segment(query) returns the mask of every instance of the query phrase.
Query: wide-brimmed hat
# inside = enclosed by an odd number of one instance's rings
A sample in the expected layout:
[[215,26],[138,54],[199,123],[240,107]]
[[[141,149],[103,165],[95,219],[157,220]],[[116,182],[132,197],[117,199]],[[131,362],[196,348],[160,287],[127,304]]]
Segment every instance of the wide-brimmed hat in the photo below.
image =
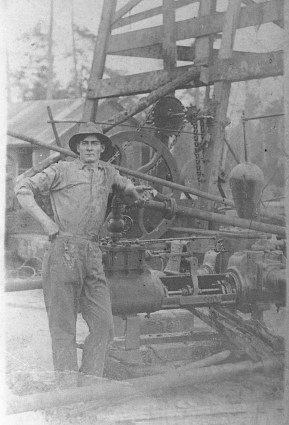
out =
[[80,123],[77,131],[69,140],[69,147],[74,153],[79,154],[76,148],[78,143],[83,140],[85,135],[96,135],[98,139],[105,147],[105,149],[100,156],[100,159],[106,161],[112,156],[113,152],[112,144],[111,140],[108,136],[104,135],[101,127],[96,125],[92,122],[85,123]]

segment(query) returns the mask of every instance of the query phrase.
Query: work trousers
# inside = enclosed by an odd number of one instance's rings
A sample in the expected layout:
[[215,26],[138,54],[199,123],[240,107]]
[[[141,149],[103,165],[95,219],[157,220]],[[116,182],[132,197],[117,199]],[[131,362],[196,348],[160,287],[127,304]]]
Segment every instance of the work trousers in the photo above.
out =
[[82,363],[79,371],[88,375],[102,376],[108,344],[113,339],[113,321],[109,290],[103,269],[102,260],[102,254],[98,244],[84,238],[57,236],[46,253],[43,262],[43,287],[44,297],[49,323],[49,327],[51,336],[54,368],[57,371],[78,371],[78,367],[76,347],[76,323],[79,309],[89,328],[89,334],[85,340],[82,358]]

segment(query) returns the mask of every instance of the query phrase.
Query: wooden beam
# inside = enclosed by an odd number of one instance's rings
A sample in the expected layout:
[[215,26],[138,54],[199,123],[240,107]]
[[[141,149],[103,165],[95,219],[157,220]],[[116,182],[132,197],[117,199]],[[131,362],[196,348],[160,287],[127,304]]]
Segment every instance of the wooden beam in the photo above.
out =
[[162,55],[164,70],[167,70],[170,75],[170,70],[176,66],[177,54],[176,42],[175,21],[175,11],[174,6],[175,0],[163,0],[163,34],[162,51]]
[[107,125],[103,126],[103,131],[106,132],[117,125],[126,121],[130,117],[135,115],[157,101],[160,98],[183,86],[185,84],[189,82],[194,81],[201,77],[200,70],[196,67],[192,66],[180,75],[175,78],[167,83],[162,85],[158,84],[157,88],[154,90],[147,96],[139,100],[137,104],[132,106],[126,110],[119,113],[112,118]]
[[129,0],[125,5],[115,12],[114,17],[112,22],[115,23],[119,20],[127,13],[141,2],[143,0]]
[[[204,165],[206,180],[201,190],[208,192],[209,191],[215,194],[219,193],[218,186],[218,179],[221,173],[221,168],[222,156],[225,145],[224,143],[225,131],[225,123],[227,119],[227,112],[229,101],[231,85],[231,81],[226,79],[221,82],[214,83],[214,101],[217,105],[216,114],[211,135],[211,142],[208,146],[206,154],[206,159],[210,160]],[[241,0],[236,0],[232,2],[229,2],[223,29],[223,35],[219,52],[219,60],[231,60],[232,56],[236,30],[238,26],[241,8]]]
[[[219,81],[228,80],[233,82],[278,76],[283,74],[283,50],[278,52],[262,53],[249,53],[233,52],[232,58],[224,60],[216,60],[213,64],[209,66],[209,84]],[[156,89],[157,87],[170,81],[170,78],[167,71],[161,70],[118,77],[117,78],[100,80],[96,84],[95,88],[89,93],[92,98],[97,97],[101,98],[140,94],[146,93]],[[173,78],[181,75],[190,68],[190,66],[176,67],[172,73]],[[193,87],[206,85],[200,81],[196,81]],[[181,88],[188,88],[193,86],[187,84]]]
[[[163,6],[160,6],[126,17],[124,17],[113,24],[113,29],[132,24],[139,21],[144,20],[163,13]],[[176,9],[194,3],[199,2],[199,0],[175,0],[174,8]]]
[[90,96],[90,92],[91,88],[95,86],[96,82],[102,78],[104,71],[107,49],[108,40],[110,35],[112,19],[115,11],[117,0],[106,0],[103,4],[102,14],[99,26],[97,39],[95,44],[93,60],[90,76],[88,83],[88,87],[86,100],[84,106],[83,112],[82,119],[86,121],[94,121],[96,114],[97,106],[97,102],[95,97],[93,101]]
[[[116,35],[112,35],[109,40],[107,53],[119,52],[125,50],[158,44],[162,44],[163,30],[163,26],[156,26],[156,27],[138,30]],[[225,12],[217,12],[210,15],[176,22],[176,40],[181,40],[199,37],[222,32],[225,19]],[[239,22],[237,28],[243,28],[251,26],[258,26],[265,23],[279,21],[283,21],[283,0],[272,0],[267,2],[257,4],[245,7],[241,9]]]

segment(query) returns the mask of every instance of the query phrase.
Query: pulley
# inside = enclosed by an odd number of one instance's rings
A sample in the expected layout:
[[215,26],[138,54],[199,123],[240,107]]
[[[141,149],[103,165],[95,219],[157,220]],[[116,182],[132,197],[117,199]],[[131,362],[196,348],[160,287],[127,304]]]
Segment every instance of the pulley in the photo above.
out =
[[173,96],[166,96],[157,101],[153,109],[153,118],[154,126],[164,129],[160,131],[169,136],[177,133],[180,129],[182,127],[185,116],[185,111],[181,101]]

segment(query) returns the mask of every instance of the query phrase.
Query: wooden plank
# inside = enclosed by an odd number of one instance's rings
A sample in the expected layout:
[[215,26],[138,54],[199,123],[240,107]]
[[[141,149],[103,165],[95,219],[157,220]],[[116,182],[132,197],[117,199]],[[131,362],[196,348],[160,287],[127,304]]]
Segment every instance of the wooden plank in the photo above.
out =
[[[108,45],[107,53],[117,52],[125,50],[158,44],[162,44],[163,30],[163,26],[156,26],[156,27],[138,30],[111,36]],[[176,22],[176,40],[181,40],[199,37],[216,33],[222,32],[225,19],[225,12],[217,12],[210,15]],[[267,2],[245,7],[241,9],[238,28],[244,28],[250,26],[258,26],[265,23],[279,21],[283,21],[283,4],[284,0],[272,0]]]
[[168,70],[170,75],[170,70],[176,66],[177,54],[176,42],[175,21],[175,11],[174,6],[175,0],[163,0],[163,32],[162,53],[162,57],[164,66],[164,70]]
[[127,13],[141,2],[143,0],[129,0],[125,5],[115,12],[114,17],[112,22],[114,23],[116,22],[120,19]]
[[83,110],[82,119],[85,121],[94,121],[96,113],[97,107],[97,103],[95,99],[91,99],[90,94],[91,87],[95,86],[96,81],[102,78],[104,71],[108,41],[111,30],[111,24],[113,16],[116,6],[117,0],[107,0],[103,3],[103,7],[101,19],[99,26],[97,40],[95,46],[92,66],[89,80],[88,85],[87,95]]
[[[207,36],[198,37],[195,42],[195,55],[196,59],[205,58],[209,59],[211,49],[213,45],[213,37],[210,35],[205,35]],[[199,17],[201,17],[213,14],[215,12],[216,2],[215,0],[203,0],[200,4],[199,13]]]
[[[162,47],[159,43],[158,45],[151,46],[135,49],[131,49],[119,52],[121,56],[141,57],[157,59],[162,59]],[[177,46],[177,60],[182,61],[188,61],[192,62],[196,60],[195,53],[195,49],[194,45],[192,46]],[[219,49],[212,49],[212,57],[216,59],[219,51]],[[243,51],[234,51],[241,53],[246,53]],[[117,52],[112,54],[117,56]]]
[[[209,161],[204,164],[204,168],[206,179],[202,187],[202,191],[219,194],[218,185],[218,178],[221,172],[221,167],[222,155],[224,147],[225,128],[224,124],[227,119],[227,112],[230,94],[231,85],[231,81],[227,80],[223,80],[225,81],[214,83],[214,100],[217,104],[216,114],[211,136],[212,136],[212,142],[208,146],[206,154],[206,157]],[[230,59],[232,55],[234,41],[240,15],[241,7],[241,0],[236,0],[233,2],[229,2],[224,25],[223,35],[219,52],[219,59],[222,60]],[[212,202],[211,207],[213,208]]]
[[[156,16],[162,13],[163,12],[163,8],[164,7],[160,6],[126,17],[124,17],[113,24],[113,29],[132,24],[139,21],[147,19],[151,17]],[[197,2],[199,2],[199,0],[175,0],[175,4],[174,5],[175,9]]]
[[[262,53],[233,53],[232,58],[224,60],[219,60],[209,66],[209,84],[219,81],[227,80],[234,82],[283,75],[283,50],[278,52]],[[117,78],[101,80],[97,82],[95,88],[90,92],[90,96],[102,98],[147,93],[170,81],[170,78],[167,71],[159,70],[138,74],[123,76]],[[172,73],[173,78],[181,75],[190,68],[190,66],[176,67]],[[200,81],[196,81],[194,87],[198,86],[200,87],[206,85]],[[193,86],[188,84],[181,87],[188,88]]]

